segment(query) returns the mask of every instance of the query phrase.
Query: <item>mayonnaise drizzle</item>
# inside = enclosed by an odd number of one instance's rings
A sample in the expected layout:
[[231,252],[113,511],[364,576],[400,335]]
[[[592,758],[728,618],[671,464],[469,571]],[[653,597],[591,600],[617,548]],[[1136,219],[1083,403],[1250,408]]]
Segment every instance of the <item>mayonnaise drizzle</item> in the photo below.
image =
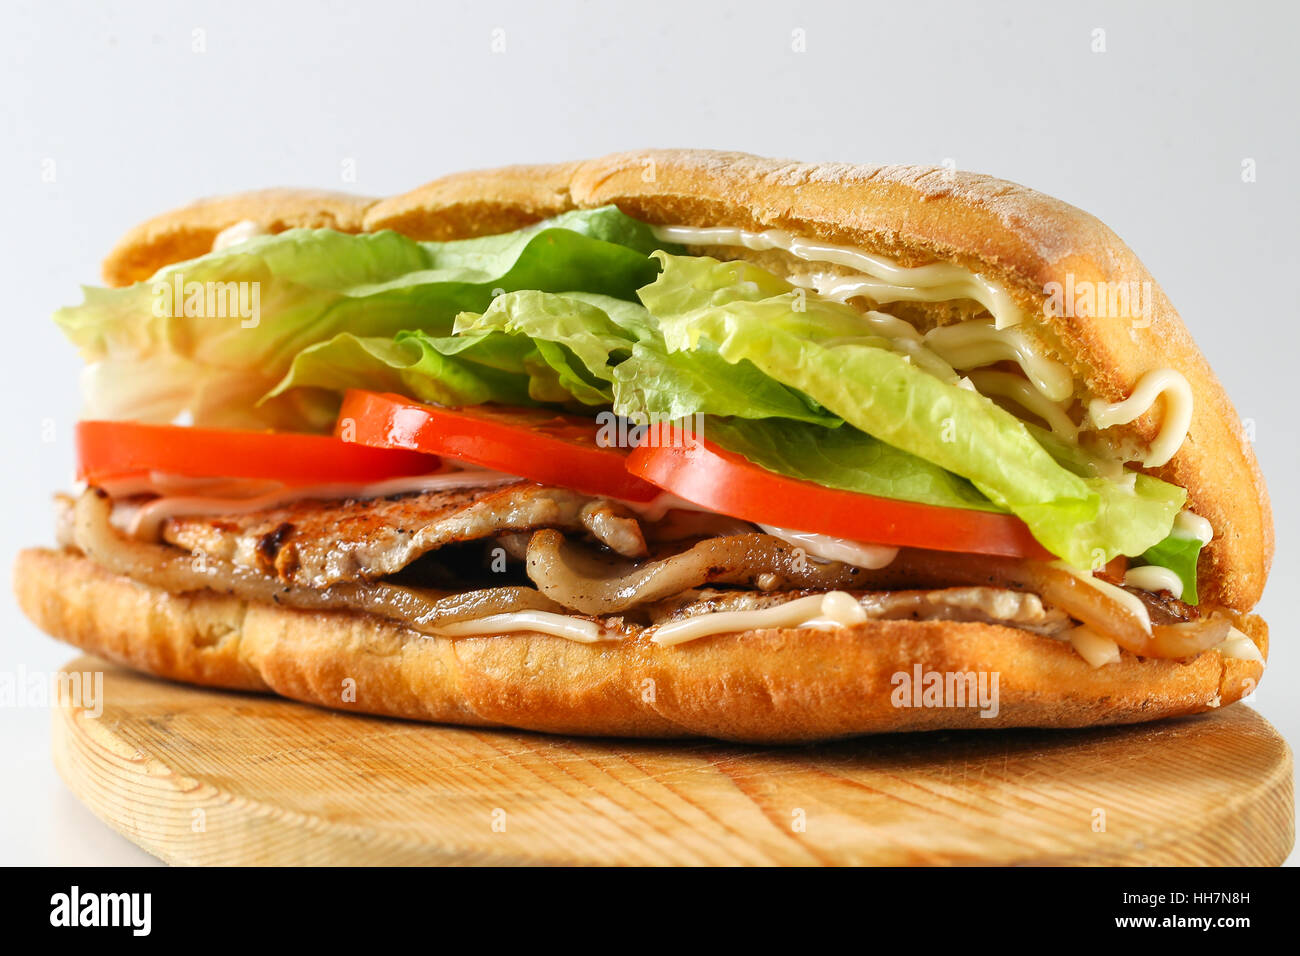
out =
[[1005,360],[1016,361],[1037,390],[1050,401],[1061,402],[1071,398],[1074,392],[1073,378],[1069,369],[1061,363],[1044,355],[1019,328],[996,328],[991,320],[971,319],[962,322],[933,329],[924,336],[924,343],[955,369],[963,370],[990,365]]
[[213,242],[212,251],[218,251],[260,236],[268,234],[268,230],[261,224],[252,220],[243,220],[230,226],[218,233]]
[[899,549],[895,547],[867,544],[849,539],[808,532],[800,532],[774,526],[759,524],[760,528],[767,533],[802,549],[810,556],[829,561],[839,561],[857,567],[870,570],[886,567],[896,558]]
[[1225,658],[1253,661],[1260,663],[1265,663],[1264,657],[1258,646],[1250,637],[1235,627],[1231,627],[1227,638],[1214,648]]
[[1214,537],[1213,527],[1208,520],[1187,510],[1182,510],[1176,518],[1173,528],[1173,533],[1180,536],[1193,538],[1207,545]]
[[652,230],[659,240],[694,246],[736,246],[756,251],[779,250],[805,261],[830,263],[855,270],[866,277],[836,277],[824,280],[817,290],[831,298],[844,299],[863,294],[880,303],[905,300],[920,301],[945,301],[964,298],[973,300],[984,306],[994,318],[998,329],[1013,326],[1024,321],[1025,313],[1005,288],[984,276],[952,263],[939,262],[917,267],[904,267],[884,256],[866,253],[848,246],[806,239],[781,230],[754,232],[728,227],[704,228],[681,226],[655,226]]
[[859,602],[846,592],[832,591],[825,594],[798,599],[768,608],[746,611],[722,611],[698,615],[660,625],[653,629],[652,642],[661,646],[670,646],[720,633],[740,632],[757,629],[779,629],[797,627],[812,627],[823,628],[849,626],[865,622],[868,614]]
[[482,618],[451,623],[434,628],[437,635],[449,637],[463,637],[481,635],[490,635],[526,631],[555,636],[581,643],[593,643],[620,639],[621,635],[603,628],[595,622],[574,616],[543,611],[531,610],[491,615]]
[[[734,228],[654,227],[658,238],[695,246],[719,245],[739,246],[757,251],[779,249],[806,261],[827,262],[859,270],[874,278],[817,273],[804,277],[790,277],[790,281],[841,302],[860,294],[882,303],[906,298],[937,302],[971,297],[986,307],[994,319],[972,319],[920,333],[909,321],[872,309],[862,314],[864,324],[921,368],[950,384],[966,384],[958,372],[1005,361],[1016,362],[1028,380],[1024,387],[1012,388],[1010,373],[999,373],[1000,378],[985,377],[997,394],[1013,399],[1024,409],[1044,420],[1054,432],[1073,442],[1078,430],[1061,405],[1074,398],[1074,378],[1068,367],[1047,355],[1018,325],[1023,317],[1018,305],[997,286],[963,268],[947,262],[918,267],[902,267],[885,258],[838,245],[805,240],[777,230],[755,233]],[[970,375],[970,383],[981,393],[980,379]]]
[[[845,246],[802,238],[781,230],[754,232],[728,227],[704,228],[668,225],[652,227],[657,239],[692,246],[736,246],[756,251],[779,250],[804,261],[829,263],[855,270],[861,277],[818,273],[799,281],[840,302],[860,294],[880,303],[905,300],[942,301],[965,298],[979,302],[993,316],[992,320],[970,320],[934,329],[921,338],[910,324],[882,313],[867,313],[867,322],[920,365],[950,382],[944,368],[967,370],[1003,360],[1016,361],[1042,397],[1061,404],[1074,396],[1074,380],[1067,366],[1041,353],[1024,333],[1014,327],[1024,322],[1024,312],[1003,286],[956,264],[940,262],[917,267],[905,267],[887,258]],[[1152,468],[1168,463],[1185,439],[1191,420],[1193,400],[1190,387],[1183,376],[1170,368],[1145,373],[1131,397],[1114,405],[1095,399],[1089,406],[1090,416],[1099,429],[1128,423],[1145,413],[1162,393],[1166,398],[1166,414],[1159,433],[1141,463]],[[1064,410],[1047,422],[1059,435],[1069,436]],[[1043,405],[1037,410],[1021,405],[1042,418]]]
[[677,510],[690,511],[712,514],[720,513],[667,492],[663,492],[647,502],[637,502],[618,498],[619,503],[635,513],[641,519],[652,523],[662,520],[669,511]]
[[[1183,583],[1181,578],[1170,569],[1155,565],[1148,565],[1129,569],[1125,575],[1125,585],[1154,593],[1167,590],[1177,599],[1182,599]],[[1171,532],[1173,536],[1198,540],[1203,545],[1208,544],[1214,537],[1213,528],[1208,520],[1187,510],[1183,510],[1177,515]]]
[[1183,583],[1181,578],[1170,569],[1155,564],[1130,568],[1125,573],[1124,582],[1127,586],[1154,593],[1169,591],[1175,599],[1181,599],[1183,592]]
[[1163,395],[1165,400],[1164,414],[1156,437],[1141,460],[1145,467],[1156,467],[1166,464],[1182,445],[1189,429],[1193,410],[1193,397],[1190,385],[1182,374],[1172,369],[1166,368],[1147,372],[1139,379],[1136,387],[1128,398],[1115,404],[1099,399],[1092,400],[1088,409],[1089,416],[1099,429],[1131,423],[1151,409],[1159,397]]
[[1043,420],[1053,433],[1070,442],[1077,441],[1078,429],[1060,405],[1051,401],[1024,379],[1011,373],[985,369],[969,371],[968,378],[975,390],[988,397],[1003,397],[1011,400],[1025,410]]
[[1076,652],[1095,668],[1121,660],[1121,653],[1118,645],[1113,639],[1096,633],[1086,626],[1081,625],[1070,630],[1066,635]]

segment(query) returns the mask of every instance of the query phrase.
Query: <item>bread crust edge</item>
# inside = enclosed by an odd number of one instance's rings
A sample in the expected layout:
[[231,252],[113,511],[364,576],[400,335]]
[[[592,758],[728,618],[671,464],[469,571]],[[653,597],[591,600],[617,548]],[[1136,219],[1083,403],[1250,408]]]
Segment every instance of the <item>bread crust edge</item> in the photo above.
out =
[[[997,625],[930,621],[878,621],[835,630],[785,629],[722,635],[675,647],[658,647],[645,638],[592,646],[541,634],[511,634],[451,639],[426,636],[374,616],[350,611],[301,611],[210,592],[172,594],[115,574],[72,552],[29,548],[15,562],[14,587],[23,611],[43,631],[89,652],[158,677],[206,686],[271,693],[327,708],[456,725],[501,726],[569,735],[648,737],[709,737],[753,743],[794,743],[884,732],[1019,727],[1071,727],[1133,723],[1202,712],[1236,701],[1256,688],[1264,666],[1207,652],[1187,661],[1139,660],[1127,654],[1117,663],[1093,669],[1064,642]],[[978,707],[894,706],[901,673],[914,677],[916,664],[925,672],[984,674],[988,689],[997,673],[996,716],[982,717]],[[1267,655],[1267,626],[1258,617],[1247,617],[1243,627]]]

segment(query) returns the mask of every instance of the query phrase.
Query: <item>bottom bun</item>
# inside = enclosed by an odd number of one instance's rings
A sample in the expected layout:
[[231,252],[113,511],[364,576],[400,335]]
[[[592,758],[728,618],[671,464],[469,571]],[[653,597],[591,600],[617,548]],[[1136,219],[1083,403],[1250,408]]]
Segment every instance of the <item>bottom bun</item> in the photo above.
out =
[[[1092,668],[1065,642],[998,625],[936,621],[874,621],[845,628],[764,630],[717,636],[674,647],[659,647],[643,637],[616,643],[582,644],[551,636],[527,633],[449,639],[424,635],[364,613],[301,611],[210,592],[172,594],[119,576],[74,553],[34,549],[21,552],[15,566],[15,589],[24,612],[47,633],[102,657],[165,678],[216,687],[269,692],[330,708],[444,723],[509,727],[563,734],[642,737],[710,737],[757,743],[789,743],[881,732],[966,728],[1068,727],[1139,722],[1209,710],[1250,694],[1260,679],[1264,665],[1207,651],[1188,661],[1138,659],[1126,653],[1118,663]],[[1253,615],[1240,625],[1267,655],[1267,627]],[[956,690],[983,684],[984,697],[957,707]],[[923,693],[938,673],[952,692],[943,699]],[[966,684],[949,675],[973,675]]]

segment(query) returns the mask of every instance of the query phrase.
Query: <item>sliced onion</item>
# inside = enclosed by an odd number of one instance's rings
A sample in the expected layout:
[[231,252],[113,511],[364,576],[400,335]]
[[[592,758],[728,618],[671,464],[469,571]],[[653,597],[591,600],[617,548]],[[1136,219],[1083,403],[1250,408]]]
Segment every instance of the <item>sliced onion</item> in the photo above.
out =
[[527,572],[541,592],[563,605],[588,614],[612,614],[649,601],[655,601],[707,583],[752,584],[761,576],[770,589],[780,587],[820,590],[852,589],[861,587],[869,572],[836,562],[811,561],[799,550],[767,534],[750,534],[708,539],[668,558],[638,564],[603,555],[567,541],[559,531],[547,529],[533,533],[527,552]]
[[1170,625],[1158,625],[1153,628],[1153,652],[1146,656],[1168,658],[1182,658],[1191,657],[1220,644],[1228,638],[1232,629],[1231,621],[1221,616],[1216,615],[1206,619],[1184,624]]
[[950,587],[957,584],[998,586],[1037,593],[1046,602],[1059,608],[1097,633],[1108,637],[1136,656],[1155,658],[1185,658],[1215,644],[1219,628],[1207,629],[1209,622],[1156,626],[1148,630],[1149,622],[1134,614],[1124,603],[1071,573],[1047,563],[1020,559],[904,549],[889,567],[868,573],[864,587]]

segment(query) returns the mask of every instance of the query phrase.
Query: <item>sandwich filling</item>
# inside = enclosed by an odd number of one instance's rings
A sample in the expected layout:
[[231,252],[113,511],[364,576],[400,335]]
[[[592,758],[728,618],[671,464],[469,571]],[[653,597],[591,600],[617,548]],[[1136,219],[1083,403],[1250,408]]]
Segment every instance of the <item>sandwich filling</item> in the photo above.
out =
[[[771,231],[648,225],[612,207],[574,212],[505,235],[422,243],[391,232],[357,235],[310,229],[269,235],[255,222],[223,231],[211,252],[122,290],[93,289],[55,319],[88,359],[79,467],[88,490],[60,501],[60,542],[119,573],[174,593],[210,589],[293,607],[374,613],[421,633],[451,637],[532,631],[589,643],[644,639],[667,648],[760,628],[829,628],[896,619],[994,623],[1068,643],[1094,667],[1131,655],[1182,659],[1214,647],[1226,656],[1261,657],[1229,609],[1199,607],[1196,562],[1215,530],[1186,508],[1186,491],[1144,472],[1171,460],[1189,431],[1193,395],[1176,369],[1149,369],[1126,400],[1111,404],[1087,395],[1020,302],[994,280],[950,262],[905,266],[878,255]],[[1149,413],[1160,415],[1156,440],[1138,447],[1119,428]]]

